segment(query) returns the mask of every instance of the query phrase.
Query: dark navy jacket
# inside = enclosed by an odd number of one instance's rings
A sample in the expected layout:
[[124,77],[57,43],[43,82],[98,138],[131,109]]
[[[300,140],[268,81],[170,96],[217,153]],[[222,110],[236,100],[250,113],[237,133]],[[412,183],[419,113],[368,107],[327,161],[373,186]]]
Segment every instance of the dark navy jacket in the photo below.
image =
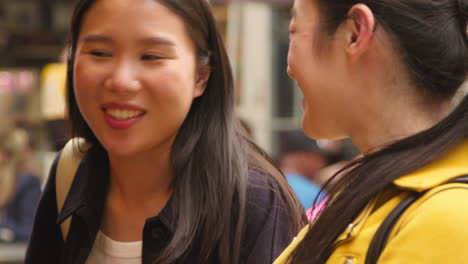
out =
[[41,185],[38,177],[30,173],[25,173],[18,176],[15,187],[15,191],[11,200],[7,203],[5,207],[1,209],[4,217],[0,223],[0,227],[9,228],[14,234],[14,241],[27,241],[31,233],[34,218],[34,214],[41,195]]
[[[69,193],[59,216],[57,212],[55,188],[55,171],[57,164],[57,160],[55,161],[38,208],[33,231],[26,257],[26,264],[60,263],[67,264],[84,264],[91,250],[100,225],[109,183],[109,172],[107,155],[102,149],[93,148],[85,156],[77,171]],[[252,264],[271,264],[292,239],[288,231],[287,215],[280,207],[277,189],[266,176],[258,173],[251,173],[248,186],[246,230],[243,246],[241,263]],[[172,212],[171,199],[159,214],[146,220],[143,232],[143,245],[142,264],[151,263],[166,244],[175,230],[176,219]],[[73,216],[67,239],[65,244],[61,236],[60,225],[69,215]],[[186,263],[198,263],[195,259]]]

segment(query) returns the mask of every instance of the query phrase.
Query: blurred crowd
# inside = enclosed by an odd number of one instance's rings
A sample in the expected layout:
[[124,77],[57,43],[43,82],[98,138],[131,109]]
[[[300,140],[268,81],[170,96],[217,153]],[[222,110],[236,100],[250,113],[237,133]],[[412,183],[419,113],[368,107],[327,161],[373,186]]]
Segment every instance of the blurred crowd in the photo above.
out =
[[314,140],[309,138],[301,131],[289,131],[281,133],[279,145],[280,147],[279,164],[282,171],[285,175],[290,185],[296,194],[305,209],[311,208],[314,204],[318,204],[326,196],[326,191],[321,191],[322,186],[344,167],[359,151],[349,140]]
[[11,126],[5,127],[0,132],[0,242],[23,242],[28,239],[32,228],[34,213],[41,194],[41,185],[39,177],[39,167],[32,155],[33,145],[28,130],[16,124],[12,124]]

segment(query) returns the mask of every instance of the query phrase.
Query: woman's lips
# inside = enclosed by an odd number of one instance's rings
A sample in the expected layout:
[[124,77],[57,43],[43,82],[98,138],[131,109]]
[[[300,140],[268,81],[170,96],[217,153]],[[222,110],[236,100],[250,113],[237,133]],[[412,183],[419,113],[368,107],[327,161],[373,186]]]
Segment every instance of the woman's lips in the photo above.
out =
[[137,106],[129,104],[115,103],[107,103],[102,106],[102,112],[103,110],[104,117],[109,126],[115,129],[128,129],[142,118],[146,114],[145,110]]

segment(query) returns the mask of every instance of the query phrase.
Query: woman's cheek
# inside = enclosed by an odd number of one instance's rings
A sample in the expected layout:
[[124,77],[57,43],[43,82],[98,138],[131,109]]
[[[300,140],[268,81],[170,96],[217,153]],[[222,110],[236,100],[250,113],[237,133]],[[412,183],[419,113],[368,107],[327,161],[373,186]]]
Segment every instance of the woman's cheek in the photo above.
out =
[[183,74],[181,70],[174,67],[167,67],[163,69],[160,69],[157,74],[149,75],[153,77],[152,78],[151,85],[154,93],[165,95],[161,98],[177,98],[186,96],[195,85],[195,80],[194,75]]

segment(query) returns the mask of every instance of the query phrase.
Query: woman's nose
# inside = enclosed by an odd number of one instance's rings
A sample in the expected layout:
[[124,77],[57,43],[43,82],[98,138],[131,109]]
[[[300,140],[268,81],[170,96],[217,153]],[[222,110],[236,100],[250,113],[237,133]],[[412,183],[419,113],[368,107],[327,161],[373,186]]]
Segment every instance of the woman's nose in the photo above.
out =
[[141,85],[136,67],[130,63],[126,62],[119,62],[113,69],[110,75],[105,81],[105,87],[109,89],[111,92],[118,93],[126,94],[138,92],[141,88]]

